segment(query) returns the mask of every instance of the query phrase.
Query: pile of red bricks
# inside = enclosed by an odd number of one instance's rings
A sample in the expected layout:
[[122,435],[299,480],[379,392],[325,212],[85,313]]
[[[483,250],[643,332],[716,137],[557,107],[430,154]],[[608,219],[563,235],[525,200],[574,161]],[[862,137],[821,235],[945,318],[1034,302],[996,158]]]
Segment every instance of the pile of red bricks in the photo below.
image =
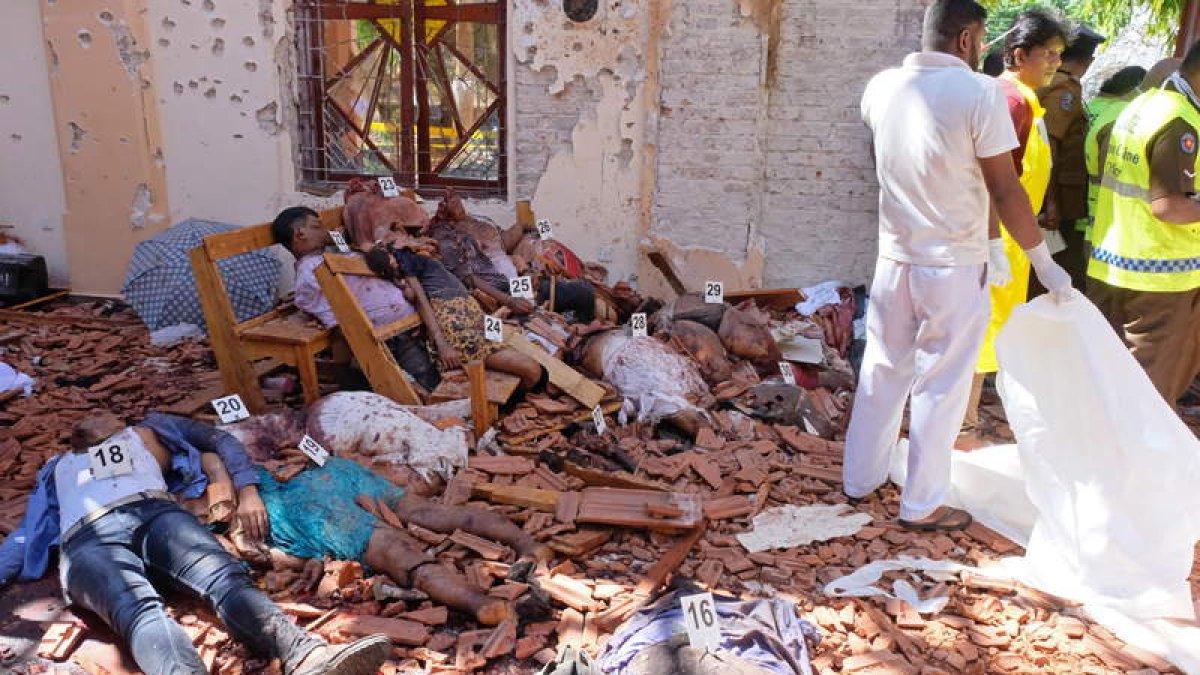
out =
[[[260,583],[301,624],[337,642],[382,631],[397,644],[386,671],[533,673],[568,644],[599,650],[615,628],[673,574],[687,576],[720,593],[788,597],[824,637],[813,656],[817,673],[1174,673],[1161,659],[1123,644],[1070,603],[1027,588],[971,577],[924,590],[949,595],[947,607],[936,615],[919,615],[901,602],[825,598],[823,584],[871,561],[911,554],[977,565],[1021,550],[978,524],[959,534],[919,534],[896,527],[897,493],[887,487],[857,507],[875,519],[854,536],[778,551],[748,554],[735,538],[761,510],[777,506],[845,503],[840,487],[841,444],[729,411],[715,413],[715,428],[691,442],[654,437],[646,425],[609,423],[609,433],[600,438],[583,421],[591,416],[563,397],[536,397],[500,421],[499,454],[478,456],[445,488],[444,501],[485,505],[505,514],[557,552],[552,563],[529,574],[514,574],[515,554],[504,546],[460,532],[448,536],[396,521],[440,559],[490,594],[516,601],[544,598],[541,613],[487,628],[381,576],[367,577],[358,564],[301,560],[280,556],[254,572]],[[0,410],[0,532],[9,533],[19,519],[36,470],[45,457],[62,451],[73,421],[96,407],[131,416],[184,404],[218,380],[206,347],[189,342],[164,349],[149,346],[145,329],[125,311],[114,313],[103,303],[66,304],[36,321],[8,321],[0,331],[1,360],[39,379],[39,390],[32,398],[11,397]],[[126,673],[105,632],[83,628],[68,616],[48,625],[40,653],[51,661],[69,660],[91,673]],[[175,611],[214,673],[278,673],[277,667],[254,659],[201,607],[186,602]],[[636,501],[644,490],[673,496],[620,524],[600,525],[587,519],[579,497],[596,488],[618,488]],[[668,522],[687,515],[681,505],[699,504],[701,528],[675,529]]]

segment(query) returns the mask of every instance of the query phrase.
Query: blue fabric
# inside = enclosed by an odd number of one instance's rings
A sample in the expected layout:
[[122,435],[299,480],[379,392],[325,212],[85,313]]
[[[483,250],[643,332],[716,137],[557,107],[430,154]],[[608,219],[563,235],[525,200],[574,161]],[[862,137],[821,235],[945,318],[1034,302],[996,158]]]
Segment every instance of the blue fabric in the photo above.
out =
[[[155,432],[171,454],[171,470],[164,476],[169,491],[187,498],[199,497],[207,487],[208,481],[201,467],[200,456],[201,452],[215,452],[222,458],[237,488],[258,482],[257,473],[243,446],[231,435],[199,422],[173,415],[153,413],[140,425]],[[54,469],[60,457],[52,457],[39,471],[21,523],[0,545],[0,588],[16,581],[26,581],[42,578],[48,566],[51,547],[59,546],[59,506],[54,479]]]
[[287,482],[277,482],[266,469],[259,469],[262,477],[260,495],[268,512],[270,527],[269,543],[296,557],[362,561],[373,530],[378,526],[378,519],[355,503],[355,498],[360,495],[383,500],[392,506],[405,492],[380,476],[352,461],[340,458],[330,458],[323,467],[310,467]]
[[[151,331],[183,323],[195,324],[203,329],[206,325],[196,288],[189,256],[190,250],[201,244],[204,236],[240,229],[232,225],[194,219],[190,219],[138,244],[133,254],[121,292]],[[217,264],[238,321],[244,321],[270,310],[275,304],[280,272],[280,262],[265,251],[253,251],[222,259]]]

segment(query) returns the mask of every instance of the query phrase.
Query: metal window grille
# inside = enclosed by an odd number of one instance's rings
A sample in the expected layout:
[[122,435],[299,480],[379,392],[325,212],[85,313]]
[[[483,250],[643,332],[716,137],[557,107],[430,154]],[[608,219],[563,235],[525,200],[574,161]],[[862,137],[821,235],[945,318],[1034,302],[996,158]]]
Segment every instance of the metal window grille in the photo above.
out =
[[507,173],[505,127],[505,2],[470,0],[297,0],[295,10],[300,92],[300,160],[303,183],[315,187],[335,187],[353,177],[391,176],[401,185],[433,194],[448,186],[473,196],[505,196]]

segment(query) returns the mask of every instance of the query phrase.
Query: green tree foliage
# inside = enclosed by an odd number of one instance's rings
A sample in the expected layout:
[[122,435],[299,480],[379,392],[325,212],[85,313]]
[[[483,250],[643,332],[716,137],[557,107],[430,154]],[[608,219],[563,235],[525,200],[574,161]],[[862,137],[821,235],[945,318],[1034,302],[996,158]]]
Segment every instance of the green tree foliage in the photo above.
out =
[[1173,36],[1177,28],[1177,23],[1186,0],[1046,0],[1034,3],[1015,0],[980,0],[989,9],[988,30],[989,40],[999,36],[1010,28],[1015,17],[1023,10],[1037,6],[1058,11],[1073,21],[1085,23],[1107,35],[1114,36],[1128,25],[1135,9],[1147,6],[1152,13],[1149,29],[1152,34],[1162,37]]

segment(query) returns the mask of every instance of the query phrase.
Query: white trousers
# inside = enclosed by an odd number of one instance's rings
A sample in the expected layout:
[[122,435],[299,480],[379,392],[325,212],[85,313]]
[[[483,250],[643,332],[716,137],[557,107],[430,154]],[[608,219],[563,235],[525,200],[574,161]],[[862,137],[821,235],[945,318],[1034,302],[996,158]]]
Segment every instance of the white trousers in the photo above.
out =
[[899,518],[912,521],[928,516],[943,503],[950,479],[950,453],[960,429],[970,392],[974,369],[989,318],[990,305],[985,266],[929,267],[878,259],[867,315],[867,343],[845,445],[844,488],[847,495],[858,498],[870,494],[887,480],[893,451],[898,439],[905,405],[911,394],[907,481],[903,488]]

